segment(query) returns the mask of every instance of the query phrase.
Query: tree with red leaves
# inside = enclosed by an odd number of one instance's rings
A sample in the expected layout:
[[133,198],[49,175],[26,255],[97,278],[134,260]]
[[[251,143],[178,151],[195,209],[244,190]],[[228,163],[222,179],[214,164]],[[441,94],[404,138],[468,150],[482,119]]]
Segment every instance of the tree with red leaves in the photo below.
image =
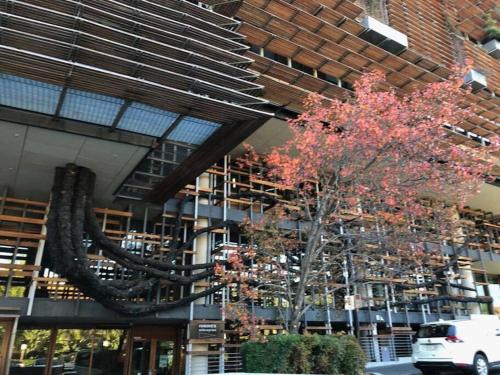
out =
[[[294,197],[292,202],[298,209],[276,208],[277,215],[257,223],[248,223],[247,229],[254,260],[250,274],[256,284],[271,286],[272,293],[285,301],[284,321],[290,332],[297,332],[305,312],[324,297],[325,279],[344,278],[355,262],[347,253],[360,256],[357,265],[373,273],[373,267],[389,268],[373,261],[375,254],[395,255],[405,259],[401,268],[412,269],[423,265],[428,254],[422,250],[425,242],[454,236],[455,228],[450,212],[454,205],[462,205],[488,177],[495,162],[492,153],[498,151],[498,139],[492,139],[489,147],[469,148],[447,142],[448,128],[459,123],[470,114],[463,104],[468,91],[463,88],[463,70],[457,69],[448,80],[429,84],[403,97],[394,91],[379,91],[376,87],[385,80],[383,74],[375,71],[364,75],[355,84],[354,98],[346,101],[329,101],[315,93],[305,101],[305,110],[298,118],[287,122],[293,137],[285,144],[275,148],[262,160],[268,167],[270,176]],[[300,230],[287,229],[282,222],[301,222]],[[395,268],[390,271],[399,275],[405,270]],[[358,281],[365,276],[357,274]]]

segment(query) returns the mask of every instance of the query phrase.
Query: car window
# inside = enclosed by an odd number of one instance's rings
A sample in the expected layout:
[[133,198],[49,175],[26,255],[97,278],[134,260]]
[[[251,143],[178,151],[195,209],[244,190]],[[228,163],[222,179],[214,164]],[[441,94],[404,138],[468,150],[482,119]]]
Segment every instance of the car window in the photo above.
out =
[[417,334],[417,338],[438,338],[456,335],[456,327],[452,325],[432,325],[428,326],[421,326]]

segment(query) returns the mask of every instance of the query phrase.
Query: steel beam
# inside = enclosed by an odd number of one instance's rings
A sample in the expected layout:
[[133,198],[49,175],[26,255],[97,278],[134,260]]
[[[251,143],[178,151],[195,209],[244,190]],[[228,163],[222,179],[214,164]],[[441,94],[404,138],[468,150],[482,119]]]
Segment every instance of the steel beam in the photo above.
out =
[[52,115],[46,115],[8,107],[0,106],[0,121],[4,121],[58,131],[60,131],[111,141],[130,144],[138,146],[151,148],[155,143],[155,137],[118,130],[117,128],[114,132],[110,132],[108,127],[101,126],[83,122],[60,118],[55,120]]

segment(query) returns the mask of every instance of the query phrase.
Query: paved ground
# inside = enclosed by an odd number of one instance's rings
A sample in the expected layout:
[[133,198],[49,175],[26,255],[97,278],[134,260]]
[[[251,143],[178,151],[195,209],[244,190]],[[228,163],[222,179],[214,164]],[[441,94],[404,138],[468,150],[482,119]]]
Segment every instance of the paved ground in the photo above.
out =
[[368,374],[385,375],[420,375],[421,372],[414,368],[412,364],[405,364],[407,363],[399,365],[392,365],[384,367],[380,367],[374,368],[369,370]]
[[[422,373],[418,370],[414,368],[412,364],[403,364],[399,365],[394,365],[383,367],[379,367],[368,370],[368,374],[381,375],[421,375]],[[496,369],[496,370],[489,373],[492,374],[500,375],[500,369]],[[460,373],[454,373],[448,372],[450,373],[442,373],[442,375],[447,375],[458,374]]]

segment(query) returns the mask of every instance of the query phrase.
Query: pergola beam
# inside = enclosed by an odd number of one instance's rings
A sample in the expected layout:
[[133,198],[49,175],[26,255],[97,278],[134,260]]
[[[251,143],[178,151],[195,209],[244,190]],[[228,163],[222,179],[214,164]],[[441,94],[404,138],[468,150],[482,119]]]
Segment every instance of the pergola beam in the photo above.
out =
[[198,176],[203,173],[206,169],[233,149],[264,124],[270,117],[262,117],[257,119],[225,125],[218,130],[206,141],[158,184],[154,188],[151,192],[146,195],[145,200],[160,204],[164,203],[187,184],[194,180]]
[[124,114],[131,104],[132,102],[129,100],[125,100],[125,101],[120,108],[111,125],[110,131],[115,131],[118,125]]

